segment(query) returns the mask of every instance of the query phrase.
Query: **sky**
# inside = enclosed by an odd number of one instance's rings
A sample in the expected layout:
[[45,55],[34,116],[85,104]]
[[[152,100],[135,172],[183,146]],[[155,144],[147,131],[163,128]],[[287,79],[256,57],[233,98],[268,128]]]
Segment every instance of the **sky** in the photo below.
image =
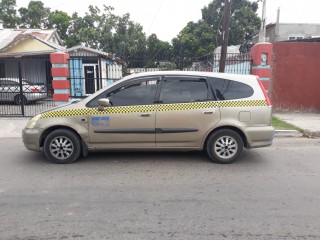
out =
[[[145,33],[149,36],[154,33],[163,41],[170,41],[179,34],[189,21],[198,21],[201,17],[201,9],[209,4],[212,0],[92,0],[88,1],[82,0],[41,0],[45,6],[51,8],[51,11],[57,10],[61,10],[71,14],[77,11],[82,17],[88,10],[88,6],[91,5],[97,6],[102,9],[103,4],[114,7],[116,15],[122,15],[126,13],[130,13],[130,19],[142,25]],[[285,23],[320,23],[320,0],[267,0],[267,23],[276,22],[277,10],[280,6],[280,22]],[[23,7],[27,7],[29,0],[16,0],[18,8]],[[261,18],[262,11],[260,8],[258,13]],[[262,8],[262,2],[258,5]]]

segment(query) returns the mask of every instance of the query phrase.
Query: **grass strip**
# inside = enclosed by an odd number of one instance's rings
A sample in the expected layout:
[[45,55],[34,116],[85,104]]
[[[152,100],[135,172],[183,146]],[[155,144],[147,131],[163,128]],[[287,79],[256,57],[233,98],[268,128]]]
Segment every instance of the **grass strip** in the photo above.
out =
[[272,126],[277,130],[296,130],[301,132],[304,131],[300,128],[292,124],[288,123],[287,122],[280,119],[276,117],[272,117]]

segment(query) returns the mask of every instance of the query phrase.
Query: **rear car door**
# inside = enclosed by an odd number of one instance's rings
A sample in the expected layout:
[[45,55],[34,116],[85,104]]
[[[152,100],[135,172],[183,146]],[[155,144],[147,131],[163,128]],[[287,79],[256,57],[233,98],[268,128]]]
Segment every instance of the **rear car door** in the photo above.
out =
[[160,77],[146,77],[137,79],[128,83],[122,83],[119,87],[114,87],[103,94],[98,96],[94,101],[96,101],[101,98],[109,98],[110,102],[112,105],[101,112],[89,116],[89,133],[90,143],[95,144],[97,148],[106,149],[115,149],[150,148],[155,148],[155,126],[156,112],[154,103],[157,90],[159,83]]
[[213,96],[208,84],[207,79],[195,76],[166,76],[163,81],[160,93],[159,103],[156,120],[156,143],[158,148],[182,148],[186,147],[190,148],[201,148],[203,143],[203,139],[211,128],[218,123],[220,116],[219,108],[217,103],[213,101]]

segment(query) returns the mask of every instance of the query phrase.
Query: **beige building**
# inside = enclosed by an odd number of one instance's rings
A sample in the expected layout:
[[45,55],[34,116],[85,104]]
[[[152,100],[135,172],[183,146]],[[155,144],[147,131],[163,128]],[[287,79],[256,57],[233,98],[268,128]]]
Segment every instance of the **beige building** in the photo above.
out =
[[[306,23],[308,24],[296,23],[271,23],[266,26],[266,36],[265,41],[271,43],[281,41],[296,40],[300,40],[308,38],[316,38],[320,37],[320,24],[312,24]],[[253,38],[253,44],[259,43],[258,42],[258,35],[254,37]]]
[[27,55],[48,54],[52,52],[61,51],[65,51],[65,48],[61,46],[62,44],[60,38],[55,30],[29,29],[6,29],[0,28],[0,55],[12,55],[16,54],[23,55]]

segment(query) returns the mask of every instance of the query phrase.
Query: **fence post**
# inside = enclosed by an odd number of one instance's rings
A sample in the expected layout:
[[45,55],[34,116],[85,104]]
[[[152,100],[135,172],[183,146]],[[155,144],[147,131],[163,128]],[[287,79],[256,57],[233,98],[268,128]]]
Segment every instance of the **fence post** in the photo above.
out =
[[251,74],[259,76],[260,79],[263,85],[267,91],[268,91],[270,83],[271,71],[271,65],[273,50],[273,45],[270,43],[258,43],[251,48],[252,66],[251,70]]
[[61,105],[69,102],[70,96],[70,83],[68,79],[69,75],[69,55],[65,53],[51,53],[50,55],[50,59],[52,66],[51,72],[53,77],[52,86],[54,92],[53,97],[53,99],[55,106]]

